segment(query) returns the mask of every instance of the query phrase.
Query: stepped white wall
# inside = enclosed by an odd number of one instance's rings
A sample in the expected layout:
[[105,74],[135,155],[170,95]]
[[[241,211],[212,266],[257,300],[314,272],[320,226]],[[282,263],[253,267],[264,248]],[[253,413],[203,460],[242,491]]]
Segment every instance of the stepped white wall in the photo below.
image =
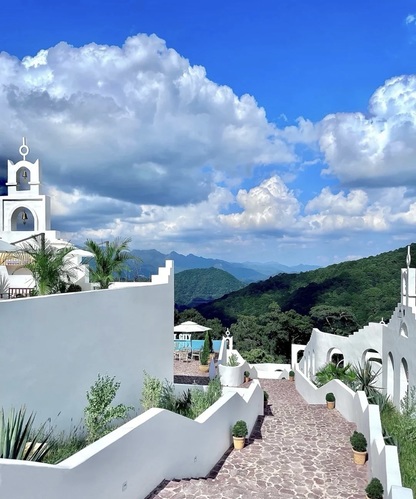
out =
[[[304,352],[303,357],[299,364],[299,368],[306,376],[310,377],[314,376],[317,370],[330,361],[332,353],[339,351],[343,354],[345,363],[357,364],[362,363],[369,350],[375,350],[381,357],[382,353],[383,337],[383,330],[386,326],[381,323],[371,323],[350,336],[340,336],[323,332],[316,328],[313,329],[311,337],[308,343],[304,348]],[[292,366],[297,365],[296,358],[296,352],[300,349],[300,345],[293,345],[292,352]]]
[[172,334],[174,319],[174,289],[173,262],[168,261],[151,283],[137,283],[133,285],[114,289],[63,294],[0,301],[0,342],[0,398],[2,407],[26,405],[28,410],[37,412],[36,421],[40,423],[48,419],[60,429],[67,429],[71,423],[77,424],[81,419],[86,402],[86,393],[97,378],[98,374],[114,376],[121,384],[116,401],[138,408],[144,370],[153,376],[173,381]]
[[[250,433],[263,406],[263,392],[257,380],[252,382],[250,387],[239,393],[229,391],[194,421],[163,409],[151,409],[56,466],[30,462],[0,459],[0,497],[10,499],[136,499],[146,497],[163,479],[200,477],[208,474],[232,443],[230,427],[239,419],[245,420]],[[170,335],[170,350],[172,351],[172,329]]]

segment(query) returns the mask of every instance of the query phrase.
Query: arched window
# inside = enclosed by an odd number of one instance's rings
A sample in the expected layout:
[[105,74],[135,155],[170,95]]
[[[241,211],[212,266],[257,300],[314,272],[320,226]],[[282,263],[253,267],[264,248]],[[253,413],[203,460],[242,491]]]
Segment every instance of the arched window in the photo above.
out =
[[405,358],[402,358],[400,368],[400,402],[408,392],[409,384],[408,364]]
[[30,171],[27,167],[22,167],[17,170],[16,175],[16,190],[19,191],[23,191],[30,190]]
[[400,335],[407,338],[408,336],[408,331],[407,326],[405,322],[402,322],[400,326]]
[[389,352],[387,359],[387,380],[386,385],[387,395],[390,396],[391,400],[394,400],[394,363],[393,356],[391,352]]
[[331,362],[340,367],[344,365],[344,356],[340,349],[336,348],[331,348],[327,353],[327,363]]
[[13,213],[11,217],[11,229],[14,231],[31,231],[35,230],[35,222],[34,217],[32,213],[29,209],[22,207],[18,207]]

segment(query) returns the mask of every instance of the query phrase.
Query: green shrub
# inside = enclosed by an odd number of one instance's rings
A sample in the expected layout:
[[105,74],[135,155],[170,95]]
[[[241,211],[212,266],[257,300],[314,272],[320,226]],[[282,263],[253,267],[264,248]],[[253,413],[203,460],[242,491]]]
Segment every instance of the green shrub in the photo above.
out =
[[233,355],[232,353],[228,359],[227,365],[231,367],[235,367],[239,365],[238,357],[237,355],[233,353]]
[[115,377],[104,376],[102,377],[98,373],[98,379],[91,387],[89,392],[87,392],[87,398],[88,404],[84,410],[85,425],[87,430],[87,442],[91,443],[97,440],[113,430],[113,421],[117,419],[126,419],[129,411],[134,407],[128,407],[123,404],[115,406],[110,406],[113,401],[120,386],[120,382],[114,382]]
[[326,394],[326,398],[325,396],[327,402],[335,402],[335,397],[333,393],[331,392],[330,392]]
[[384,489],[379,479],[377,478],[372,478],[365,490],[366,493],[369,499],[383,499]]
[[245,437],[248,433],[248,430],[246,422],[242,420],[238,420],[234,425],[232,429],[232,435],[235,437],[241,438]]
[[215,377],[215,378],[209,381],[207,392],[199,388],[192,389],[191,396],[191,413],[190,418],[195,419],[218,400],[222,394],[222,389],[219,377]]
[[295,376],[295,372],[292,370],[290,370],[289,373],[289,377],[294,377]]
[[245,378],[249,378],[250,374],[250,372],[248,371],[244,371],[244,376]]
[[320,387],[324,385],[330,381],[334,379],[338,379],[345,384],[351,388],[355,382],[356,376],[352,369],[350,364],[343,366],[337,366],[331,362],[322,367],[316,372],[314,382],[316,386]]
[[275,360],[274,356],[268,353],[264,350],[259,348],[255,348],[250,350],[241,352],[241,356],[249,363],[252,364],[269,363],[273,363]]
[[354,450],[358,452],[365,452],[367,449],[367,442],[365,437],[362,433],[355,431],[354,431],[350,438],[350,442]]
[[209,332],[207,331],[206,333],[202,350],[200,354],[200,363],[203,365],[208,365],[211,349],[211,345],[210,347],[211,342]]
[[[393,404],[390,402],[386,404],[381,412],[381,421],[386,443],[397,445],[398,449],[399,462],[403,486],[411,488],[416,498],[416,461],[414,457],[416,454],[416,419],[405,414],[401,414]],[[411,405],[411,401],[407,401],[405,405]],[[408,391],[411,397],[412,390]]]
[[34,424],[35,414],[31,413],[26,419],[26,408],[23,406],[17,411],[12,407],[6,418],[3,408],[0,411],[0,458],[36,461],[43,461],[50,449],[52,444],[51,439],[51,431],[44,433],[45,422],[38,431],[34,429]]
[[151,408],[156,408],[160,407],[160,401],[162,390],[162,383],[159,379],[152,377],[144,371],[144,377],[142,391],[142,396],[140,402],[142,407],[145,411]]

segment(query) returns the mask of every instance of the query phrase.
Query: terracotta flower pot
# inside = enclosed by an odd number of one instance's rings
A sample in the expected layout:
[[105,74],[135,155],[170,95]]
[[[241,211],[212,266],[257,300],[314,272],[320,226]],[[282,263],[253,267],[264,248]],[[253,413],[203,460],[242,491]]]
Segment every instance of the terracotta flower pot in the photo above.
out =
[[363,452],[355,451],[353,448],[353,455],[354,463],[360,465],[364,465],[366,461],[367,452]]
[[243,449],[245,445],[245,437],[237,437],[233,436],[234,449],[239,450]]
[[204,372],[205,373],[209,371],[209,365],[205,365],[201,364],[199,366],[199,370],[200,372]]
[[335,407],[335,401],[329,402],[331,401],[327,401],[326,404],[328,409],[334,409]]

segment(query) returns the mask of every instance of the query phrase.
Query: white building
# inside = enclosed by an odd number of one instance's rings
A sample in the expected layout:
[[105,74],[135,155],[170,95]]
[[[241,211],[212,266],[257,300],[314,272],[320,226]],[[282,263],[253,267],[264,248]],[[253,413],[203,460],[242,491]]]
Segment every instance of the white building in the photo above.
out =
[[[19,242],[26,241],[37,242],[31,236],[43,237],[51,244],[57,248],[68,246],[70,243],[60,238],[59,232],[51,229],[51,201],[49,196],[43,193],[41,178],[41,171],[39,159],[32,163],[26,159],[29,150],[24,137],[23,142],[19,149],[22,159],[15,163],[9,159],[7,166],[7,194],[0,197],[0,241],[19,245]],[[29,270],[21,268],[21,262],[12,256],[8,257],[3,254],[0,264],[0,293],[3,297],[21,295],[26,296],[35,284]],[[81,250],[75,249],[69,254],[70,266],[76,268],[75,275],[73,282],[80,285],[83,290],[90,289],[87,267],[80,264],[85,253]]]
[[[334,354],[343,359],[345,363],[358,364],[370,359],[376,367],[382,367],[382,376],[379,383],[397,407],[400,407],[400,402],[408,391],[409,387],[416,386],[416,363],[410,361],[416,357],[416,269],[410,267],[411,261],[409,246],[405,269],[401,269],[401,299],[388,322],[371,323],[353,334],[346,337],[325,333],[315,328],[307,345],[292,345],[292,366],[300,369],[304,375],[311,379],[320,368],[333,359]],[[300,352],[303,352],[303,357],[299,360]]]

